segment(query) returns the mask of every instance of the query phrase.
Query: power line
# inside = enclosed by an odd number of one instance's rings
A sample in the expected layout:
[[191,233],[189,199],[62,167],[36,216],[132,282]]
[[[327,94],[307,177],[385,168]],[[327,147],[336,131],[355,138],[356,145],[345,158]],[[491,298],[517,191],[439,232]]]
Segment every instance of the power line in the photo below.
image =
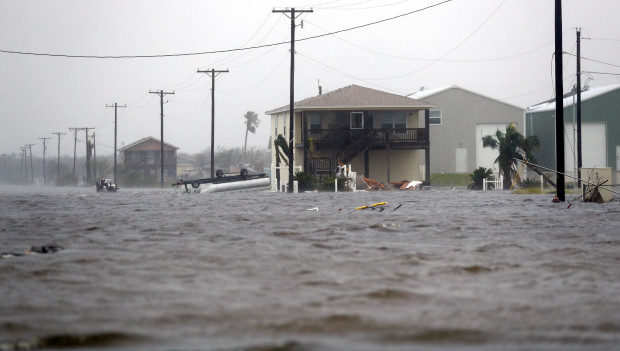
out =
[[369,2],[371,1],[367,0],[366,1],[362,1],[357,3],[337,6],[327,7],[323,7],[319,6],[314,8],[325,10],[347,10],[345,11],[354,10],[363,10],[380,8],[392,6],[411,1],[412,0],[400,0],[400,1],[388,4],[379,5],[364,7],[351,8],[354,6]]
[[[197,52],[169,54],[139,55],[81,55],[59,54],[19,51],[0,49],[0,53],[37,56],[67,58],[102,59],[127,59],[150,58],[160,58],[173,57],[192,56],[214,54],[251,50],[282,45],[292,43],[290,41],[272,43],[239,48],[218,50]],[[421,12],[449,3],[454,0],[445,0],[434,4],[415,10],[387,18],[327,33],[294,40],[298,42],[310,40],[363,28],[397,19]]]
[[[598,63],[615,67],[620,67],[620,65],[613,64],[597,60],[591,59],[581,56],[581,59],[590,61]],[[572,56],[576,56],[575,54],[566,52],[564,52],[562,53],[568,55]]]
[[585,73],[594,74],[607,75],[620,75],[620,73],[613,73],[599,72],[587,71],[585,71],[581,73]]

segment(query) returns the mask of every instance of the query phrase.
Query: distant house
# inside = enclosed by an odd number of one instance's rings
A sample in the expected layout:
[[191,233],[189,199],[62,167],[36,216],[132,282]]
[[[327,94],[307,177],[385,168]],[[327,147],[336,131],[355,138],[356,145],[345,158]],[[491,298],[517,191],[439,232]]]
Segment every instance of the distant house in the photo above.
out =
[[498,166],[494,162],[498,155],[498,151],[482,147],[482,137],[488,135],[494,135],[498,129],[504,132],[507,125],[511,123],[516,125],[520,133],[524,134],[523,123],[524,109],[511,105],[456,86],[450,86],[428,90],[424,89],[408,96],[425,101],[437,106],[430,110],[430,139],[431,173],[471,173],[480,166],[499,172]]
[[189,179],[193,175],[197,175],[200,169],[195,169],[194,165],[195,161],[193,158],[181,156],[177,155],[176,168],[176,174],[180,177],[185,179]]
[[[581,102],[582,168],[610,167],[615,175],[615,183],[620,183],[620,84],[593,88],[582,91]],[[539,164],[545,167],[556,169],[555,112],[555,100],[551,100],[527,108],[525,121],[527,135],[537,135],[541,143],[540,149],[534,154]],[[573,176],[575,169],[576,132],[576,127],[573,123],[576,119],[575,95],[571,92],[563,97],[564,115],[564,145],[565,173]]]
[[[428,174],[424,174],[420,166],[421,155],[426,154],[426,163],[430,162],[428,135],[428,124],[423,121],[428,119],[428,110],[434,107],[432,104],[403,96],[384,92],[355,85],[351,85],[340,89],[296,102],[294,121],[294,156],[295,172],[300,171],[313,174],[319,177],[334,174],[337,164],[350,164],[357,173],[380,182],[396,182],[404,180],[429,180]],[[271,140],[275,140],[280,134],[289,140],[289,105],[265,112],[271,116]],[[281,183],[285,185],[288,181],[288,171],[281,171]],[[275,149],[272,147],[272,164],[275,165]],[[276,184],[276,180],[272,179],[272,184]],[[272,178],[277,173],[272,171]]]
[[[122,154],[124,165],[131,171],[137,171],[142,172],[144,176],[155,174],[160,176],[161,168],[161,144],[160,140],[153,137],[147,137],[123,147],[119,150]],[[177,153],[178,147],[164,142],[164,177],[169,180],[176,179],[177,171]]]

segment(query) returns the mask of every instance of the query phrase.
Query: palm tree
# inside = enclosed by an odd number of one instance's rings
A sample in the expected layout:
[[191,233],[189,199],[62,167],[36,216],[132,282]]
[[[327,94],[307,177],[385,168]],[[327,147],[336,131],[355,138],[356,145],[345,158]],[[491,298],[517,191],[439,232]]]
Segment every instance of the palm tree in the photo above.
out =
[[484,167],[480,167],[474,171],[470,176],[470,177],[473,182],[467,186],[468,189],[473,190],[483,190],[483,183],[484,179],[494,180],[493,173],[492,169],[488,169]]
[[288,156],[286,150],[288,150],[288,144],[285,138],[281,135],[280,133],[274,141],[275,154],[276,162],[276,176],[277,186],[279,190],[280,184],[280,171],[279,167],[282,158],[288,166]]
[[257,114],[256,113],[252,111],[248,111],[244,116],[245,120],[246,131],[245,136],[245,141],[243,155],[244,162],[246,158],[245,158],[247,146],[247,142],[248,132],[255,133],[257,128],[259,125],[260,121]]
[[482,137],[483,147],[488,147],[499,150],[499,154],[494,163],[498,164],[500,171],[504,178],[503,183],[504,189],[509,189],[511,184],[512,178],[516,173],[518,161],[524,159],[535,163],[535,160],[532,153],[534,149],[539,147],[540,142],[537,136],[533,136],[525,137],[519,133],[515,125],[511,123],[506,128],[506,133],[499,130],[494,135],[489,135]]

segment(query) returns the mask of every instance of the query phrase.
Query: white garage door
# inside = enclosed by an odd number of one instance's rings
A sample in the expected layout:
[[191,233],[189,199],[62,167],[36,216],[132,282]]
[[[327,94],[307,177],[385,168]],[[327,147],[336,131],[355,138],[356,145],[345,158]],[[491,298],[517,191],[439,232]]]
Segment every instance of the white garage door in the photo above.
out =
[[[499,150],[494,150],[490,148],[484,148],[482,145],[482,137],[489,135],[495,136],[498,129],[504,133],[508,124],[504,123],[496,123],[494,124],[476,124],[476,168],[483,167],[494,170],[492,171],[497,174],[499,171],[498,165],[494,163],[499,154]],[[518,127],[517,124],[514,125]]]
[[[582,139],[582,167],[588,168],[601,167],[607,167],[606,140],[606,124],[603,122],[594,122],[592,123],[582,123],[581,129]],[[564,152],[565,158],[565,170],[568,175],[573,175],[574,169],[576,163],[576,133],[572,124],[565,124],[564,142],[565,144]]]

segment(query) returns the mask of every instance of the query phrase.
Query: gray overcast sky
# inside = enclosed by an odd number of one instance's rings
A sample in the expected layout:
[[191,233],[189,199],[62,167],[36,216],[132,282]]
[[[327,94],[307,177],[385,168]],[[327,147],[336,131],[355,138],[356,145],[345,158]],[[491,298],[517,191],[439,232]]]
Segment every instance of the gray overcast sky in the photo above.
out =
[[[290,41],[290,20],[282,14],[272,12],[273,8],[293,7],[315,11],[298,17],[305,22],[303,28],[297,27],[296,38],[300,39],[370,23],[439,4],[434,7],[392,20],[337,34],[299,42],[296,46],[296,101],[316,95],[319,80],[324,92],[354,84],[405,95],[424,87],[429,88],[456,85],[523,108],[553,97],[554,0],[302,0],[298,1],[232,0],[169,1],[155,0],[0,0],[0,50],[57,54],[106,56],[176,54],[223,50]],[[196,73],[197,69],[230,69],[216,78],[216,146],[242,146],[245,132],[243,115],[249,110],[257,112],[262,122],[256,134],[248,136],[248,146],[267,147],[271,121],[264,111],[289,104],[289,44],[259,49],[225,53],[159,58],[109,59],[51,57],[0,53],[0,114],[1,122],[0,154],[17,152],[22,145],[34,143],[33,153],[42,154],[42,137],[53,137],[48,142],[50,157],[56,154],[57,139],[53,132],[66,132],[61,141],[61,154],[73,154],[73,139],[68,127],[95,127],[98,154],[112,154],[114,139],[114,110],[105,106],[116,102],[127,107],[118,110],[118,147],[148,136],[160,137],[159,97],[148,90],[174,91],[176,95],[167,95],[164,107],[164,140],[181,148],[179,152],[196,153],[210,147],[211,96],[209,75]],[[582,36],[592,39],[582,41],[582,57],[606,63],[582,60],[582,71],[620,73],[620,0],[564,0],[563,5],[564,51],[575,53],[575,27],[582,27]],[[564,88],[567,92],[575,82],[575,58],[565,54]],[[592,74],[591,87],[620,83],[620,76]],[[84,155],[84,131],[78,134],[78,155]]]

